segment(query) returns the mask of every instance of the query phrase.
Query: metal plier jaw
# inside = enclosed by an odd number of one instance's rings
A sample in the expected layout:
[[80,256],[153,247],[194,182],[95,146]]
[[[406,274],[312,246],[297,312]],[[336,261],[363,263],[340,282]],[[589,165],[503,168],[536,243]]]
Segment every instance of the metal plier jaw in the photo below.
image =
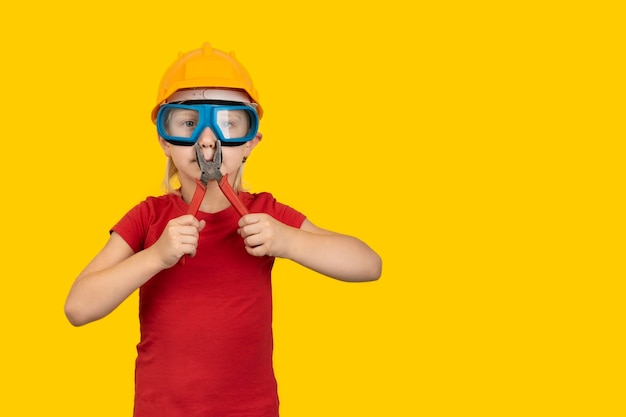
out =
[[190,208],[190,213],[196,214],[200,206],[200,202],[204,195],[208,182],[215,180],[222,191],[230,203],[241,216],[248,214],[248,210],[238,197],[235,191],[228,181],[228,174],[222,175],[220,168],[222,165],[222,145],[219,140],[215,144],[215,152],[213,155],[213,160],[207,162],[204,158],[204,154],[200,145],[196,142],[195,146],[196,150],[196,159],[201,172],[199,181],[196,179],[198,195],[194,194]]
[[190,206],[190,213],[196,214],[209,181],[215,180],[225,196],[241,216],[248,214],[248,210],[239,198],[228,181],[228,174],[223,175],[220,170],[222,159],[221,145],[220,141],[216,141],[216,149],[214,153],[213,160],[207,162],[204,157],[201,146],[197,143],[195,144],[196,158],[201,171],[200,179],[196,180],[198,193],[194,193],[194,197]]
[[209,181],[213,180],[220,181],[223,175],[220,170],[222,161],[221,144],[219,140],[216,143],[216,149],[212,161],[206,161],[201,147],[198,142],[194,145],[196,153],[196,159],[201,171],[201,175],[200,180],[206,188]]

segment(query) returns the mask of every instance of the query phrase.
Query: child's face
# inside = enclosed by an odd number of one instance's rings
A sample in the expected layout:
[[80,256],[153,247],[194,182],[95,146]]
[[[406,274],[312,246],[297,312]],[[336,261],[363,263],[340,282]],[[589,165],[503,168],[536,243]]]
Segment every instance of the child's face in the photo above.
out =
[[[170,157],[179,171],[179,176],[191,179],[200,178],[200,169],[197,163],[195,150],[194,146],[180,146],[167,142],[161,136],[159,140],[166,156]],[[223,100],[249,103],[250,101],[246,93],[233,90],[205,89],[179,91],[173,94],[168,101],[205,100]],[[222,161],[221,172],[233,178],[241,165],[243,159],[248,157],[260,139],[260,132],[254,139],[237,146],[222,146]],[[197,142],[203,150],[204,156],[207,161],[212,160],[216,149],[217,136],[208,126],[202,132],[198,138]]]

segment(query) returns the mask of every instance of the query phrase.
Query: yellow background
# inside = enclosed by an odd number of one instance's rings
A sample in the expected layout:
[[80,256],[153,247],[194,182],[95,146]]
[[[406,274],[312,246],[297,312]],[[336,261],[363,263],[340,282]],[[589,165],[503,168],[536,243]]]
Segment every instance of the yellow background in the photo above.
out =
[[134,360],[138,335],[136,295],[103,320],[75,329],[63,317],[63,303],[73,279],[106,241],[108,228],[144,196],[159,193],[165,163],[149,118],[160,76],[178,52],[196,48],[205,40],[222,49],[234,50],[252,74],[266,112],[261,124],[265,137],[248,164],[245,179],[251,191],[271,191],[280,200],[304,212],[317,225],[360,237],[381,254],[385,266],[380,282],[351,285],[330,280],[281,259],[275,269],[275,362],[284,417],[405,416],[610,416],[625,415],[624,350],[624,13],[610,2],[459,2],[361,1],[271,2],[153,1],[141,6],[116,0],[103,2],[15,2],[2,6],[0,17],[2,73],[2,151],[4,186],[1,208],[3,273],[0,308],[2,336],[1,416],[131,416]]

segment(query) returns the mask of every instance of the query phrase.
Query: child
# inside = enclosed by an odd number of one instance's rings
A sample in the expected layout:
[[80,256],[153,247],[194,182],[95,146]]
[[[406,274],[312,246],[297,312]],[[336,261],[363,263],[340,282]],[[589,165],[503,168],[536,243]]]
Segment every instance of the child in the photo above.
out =
[[[204,43],[202,48],[180,55],[163,76],[152,116],[159,134],[159,143],[168,159],[167,194],[148,198],[131,209],[111,230],[109,241],[77,277],[66,300],[65,311],[70,323],[79,326],[105,317],[138,288],[141,339],[137,347],[134,417],[205,416],[278,417],[277,387],[272,365],[272,326],[271,270],[276,257],[287,258],[322,274],[344,281],[370,281],[378,279],[381,273],[381,258],[363,242],[353,237],[328,231],[313,225],[303,214],[277,201],[268,193],[253,194],[241,190],[241,175],[245,161],[263,138],[257,127],[263,111],[248,73],[234,57]],[[249,214],[240,215],[231,204],[216,181],[207,181],[206,190],[198,180],[201,175],[200,162],[219,162],[224,176]],[[192,200],[199,205],[199,210],[190,212]],[[181,188],[174,190],[171,184],[175,177]]]

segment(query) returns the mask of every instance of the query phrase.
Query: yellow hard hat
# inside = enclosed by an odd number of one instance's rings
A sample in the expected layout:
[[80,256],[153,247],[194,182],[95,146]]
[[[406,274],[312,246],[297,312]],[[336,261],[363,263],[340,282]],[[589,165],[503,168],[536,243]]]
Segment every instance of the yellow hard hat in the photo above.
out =
[[226,53],[220,50],[212,48],[209,43],[204,43],[202,47],[185,53],[181,52],[178,57],[170,66],[163,75],[158,89],[156,106],[152,111],[152,121],[155,122],[159,108],[172,94],[181,89],[196,88],[229,88],[245,91],[257,106],[256,109],[260,119],[264,113],[258,99],[258,93],[254,86],[251,78],[247,71],[235,57],[234,52]]

